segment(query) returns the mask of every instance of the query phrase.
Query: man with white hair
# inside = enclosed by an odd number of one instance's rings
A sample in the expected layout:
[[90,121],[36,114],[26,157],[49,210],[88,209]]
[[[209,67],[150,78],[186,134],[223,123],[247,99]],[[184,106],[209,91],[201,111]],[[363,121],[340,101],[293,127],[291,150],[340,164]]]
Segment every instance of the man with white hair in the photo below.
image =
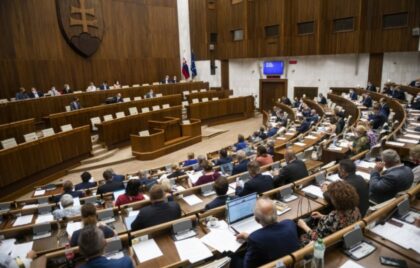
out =
[[57,209],[53,211],[53,215],[55,219],[59,220],[63,218],[72,217],[74,217],[80,215],[80,207],[76,207],[72,205],[74,205],[73,198],[70,194],[63,194],[60,199],[61,209]]
[[254,214],[256,221],[262,225],[261,229],[257,230],[250,234],[244,233],[237,234],[237,239],[247,241],[247,249],[243,259],[236,255],[232,263],[234,267],[257,267],[289,254],[299,249],[300,246],[297,231],[296,224],[291,220],[284,220],[280,222],[277,222],[277,212],[276,207],[273,201],[267,198],[259,198],[255,207]]
[[[370,175],[369,189],[370,193],[370,199],[377,203],[381,203],[395,197],[397,193],[405,190],[409,189],[413,182],[413,178],[414,176],[412,170],[401,163],[399,155],[396,151],[391,149],[384,150],[381,155],[382,157],[382,162],[378,162],[373,170]],[[386,170],[382,172],[382,171],[385,166]]]

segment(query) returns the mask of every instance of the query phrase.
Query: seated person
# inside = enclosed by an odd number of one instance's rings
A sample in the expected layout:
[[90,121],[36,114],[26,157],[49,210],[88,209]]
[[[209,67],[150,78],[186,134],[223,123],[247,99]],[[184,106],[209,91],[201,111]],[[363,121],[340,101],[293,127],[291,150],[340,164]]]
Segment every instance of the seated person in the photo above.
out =
[[358,96],[356,92],[352,89],[350,89],[350,91],[349,96],[351,100],[356,101],[358,98]]
[[390,113],[390,108],[388,104],[387,103],[385,98],[381,98],[380,101],[380,111],[387,119]]
[[327,100],[323,94],[321,93],[319,93],[318,103],[324,105],[328,104],[327,103]]
[[187,156],[187,160],[184,161],[183,164],[184,167],[193,165],[198,163],[198,161],[195,157],[194,153],[190,152]]
[[324,215],[318,212],[314,212],[310,215],[314,223],[308,225],[304,220],[300,219],[298,221],[298,226],[305,232],[301,237],[301,242],[305,245],[312,241],[316,241],[319,238],[324,238],[360,220],[362,218],[358,208],[359,198],[355,188],[349,184],[341,181],[337,181],[328,185],[329,198],[333,209],[328,215]]
[[235,192],[237,196],[244,196],[252,193],[256,193],[260,194],[264,192],[268,191],[274,188],[272,177],[268,175],[262,175],[260,171],[260,165],[255,161],[250,161],[247,166],[248,172],[251,177],[251,179],[244,184],[239,181],[236,186],[236,190]]
[[[395,150],[387,149],[381,153],[382,162],[377,162],[375,167],[370,175],[369,188],[371,200],[376,203],[381,203],[395,197],[400,192],[409,189],[413,182],[414,176],[412,170],[401,163],[399,154]],[[382,172],[382,171],[385,166],[386,170]]]
[[62,91],[62,94],[69,94],[73,93],[73,91],[70,86],[69,84],[64,84],[64,87]]
[[84,204],[81,209],[81,216],[83,227],[84,228],[74,231],[73,233],[70,240],[70,246],[73,247],[78,246],[78,242],[81,231],[89,226],[93,226],[96,227],[96,225],[103,233],[105,238],[110,238],[116,235],[116,234],[112,229],[105,225],[101,224],[97,226],[97,217],[96,208],[94,204],[88,203],[89,204]]
[[410,150],[410,160],[413,165],[412,171],[413,173],[414,178],[413,182],[413,186],[416,186],[420,181],[420,145],[414,145]]
[[169,179],[168,178],[164,178],[160,181],[159,185],[160,184],[168,201],[174,201],[174,192],[173,188],[174,188],[171,183]]
[[229,198],[233,199],[233,197],[227,195],[228,190],[229,188],[229,184],[225,176],[219,176],[213,184],[214,190],[216,193],[217,197],[205,206],[205,210],[209,210],[217,207],[224,206]]
[[59,96],[62,94],[53,86],[48,92],[49,95],[52,96]]
[[171,81],[169,75],[166,75],[164,79],[163,81],[162,79],[162,84],[167,84],[171,83]]
[[118,259],[109,259],[103,256],[105,248],[107,243],[105,239],[104,234],[97,226],[90,226],[83,228],[80,233],[78,241],[80,254],[86,259],[86,263],[78,267],[81,268],[91,268],[95,267],[108,268],[134,268],[134,264],[132,259],[128,255]]
[[93,82],[90,82],[89,86],[87,87],[86,92],[93,92],[97,90],[97,89]]
[[301,105],[301,102],[298,97],[295,97],[294,100],[293,106],[294,108],[298,108],[299,109]]
[[311,113],[311,109],[309,107],[306,103],[302,103],[301,110],[302,115],[305,117],[311,116],[310,115]]
[[178,76],[173,76],[173,80],[172,78],[171,83],[177,83],[178,82],[177,77]]
[[199,177],[197,181],[194,183],[191,182],[191,180],[188,181],[190,186],[197,186],[215,181],[218,177],[222,176],[221,175],[218,171],[214,171],[213,168],[212,164],[208,161],[205,161],[203,164],[203,175]]
[[300,126],[296,128],[296,130],[298,133],[302,133],[306,132],[310,129],[311,123],[311,122],[310,118],[305,118],[302,122]]
[[276,123],[274,126],[270,126],[267,132],[267,137],[274,137],[272,136],[276,135],[280,128],[280,124]]
[[186,174],[183,169],[180,168],[177,164],[173,164],[171,168],[172,168],[172,173],[167,176],[167,178],[174,178],[178,177],[183,176]]
[[292,104],[289,98],[285,96],[284,96],[282,97],[281,98],[281,102],[286,105],[289,106],[293,105]]
[[53,215],[56,220],[60,220],[64,218],[73,217],[80,215],[80,207],[74,207],[73,204],[73,198],[70,194],[65,194],[61,196],[60,203],[62,207],[61,209],[57,209],[53,211]]
[[124,189],[125,188],[123,182],[120,182],[113,180],[113,175],[111,171],[109,170],[105,170],[103,173],[103,177],[105,181],[106,182],[102,185],[98,187],[97,193],[98,195],[110,192],[112,192]]
[[413,100],[411,104],[410,108],[417,110],[420,110],[420,93],[418,93],[416,97]]
[[100,90],[108,90],[109,88],[108,83],[107,85],[107,81],[104,81],[99,87]]
[[369,81],[367,84],[367,88],[366,89],[367,91],[376,92],[376,88],[374,84]]
[[258,133],[259,133],[259,136],[261,140],[265,140],[267,138],[267,134],[264,127],[260,127],[260,129]]
[[24,87],[22,87],[20,88],[18,93],[16,93],[15,99],[18,100],[22,100],[29,99],[29,96]]
[[309,118],[311,122],[316,123],[319,121],[319,117],[320,118],[315,109],[313,109],[312,108],[311,113],[308,118]]
[[246,157],[246,155],[245,151],[241,150],[237,152],[237,164],[233,166],[232,173],[232,175],[234,175],[248,171],[247,170],[247,166],[249,161]]
[[238,135],[238,139],[237,143],[234,144],[235,150],[235,151],[242,150],[248,147],[248,145],[245,140],[244,136],[241,134]]
[[400,100],[405,101],[405,95],[403,91],[402,91],[400,87],[396,87],[393,92],[392,96],[395,100],[396,99]]
[[32,91],[28,94],[29,98],[38,98],[43,97],[43,93],[40,91],[39,91],[34,87],[32,87],[31,90]]
[[142,193],[140,193],[140,187],[141,185],[139,180],[137,179],[130,179],[127,183],[126,190],[125,188],[125,193],[119,196],[115,202],[115,206],[119,206],[143,200],[145,199]]
[[277,221],[277,210],[273,201],[266,198],[259,198],[254,209],[254,214],[256,221],[262,225],[261,229],[257,230],[250,234],[246,233],[241,233],[237,235],[237,239],[246,240],[247,242],[247,246],[244,258],[238,257],[235,255],[232,260],[231,267],[258,267],[292,253],[300,248],[300,244],[296,227],[296,224],[291,220],[284,220],[280,222]]
[[63,193],[60,195],[54,197],[54,202],[57,203],[60,201],[62,195],[67,194],[71,195],[74,198],[78,198],[83,197],[86,195],[81,191],[75,191],[74,188],[73,184],[71,181],[67,180],[63,182]]
[[336,116],[332,116],[329,121],[330,121],[328,126],[325,127],[325,133],[332,135],[330,134],[336,134],[337,126],[338,121]]
[[146,228],[170,221],[178,219],[181,217],[181,211],[180,207],[176,202],[172,201],[168,201],[163,190],[161,185],[154,185],[151,189],[149,194],[150,196],[151,205],[141,208],[135,220],[131,223],[131,228],[133,231]]
[[155,96],[153,89],[149,89],[151,90],[149,92],[145,94],[144,98],[154,98]]
[[121,93],[118,93],[117,95],[113,97],[113,103],[121,103],[125,101],[123,99]]
[[335,133],[338,135],[339,134],[341,134],[344,129],[345,125],[345,121],[344,117],[336,116],[337,117],[337,121],[338,121],[336,125],[336,129]]
[[267,150],[264,145],[259,145],[257,148],[257,155],[256,160],[260,166],[264,166],[273,163],[273,158],[269,153],[268,155]]
[[353,144],[349,145],[349,148],[353,154],[358,154],[366,150],[370,149],[370,141],[368,135],[367,137],[367,132],[365,127],[360,125],[358,125],[355,130],[354,135],[355,133],[355,139],[353,142]]
[[291,183],[308,176],[309,175],[305,163],[301,160],[297,159],[293,149],[288,148],[285,153],[285,157],[286,165],[280,170],[279,175],[273,177],[274,184],[275,188],[286,184]]
[[372,107],[373,102],[371,97],[369,97],[371,96],[365,93],[364,95],[363,93],[363,96],[362,105],[369,108]]
[[369,115],[368,120],[371,121],[372,121],[372,129],[378,129],[383,126],[384,122],[385,124],[387,120],[387,118],[380,109],[379,105],[374,105],[373,108],[373,114]]
[[72,102],[70,104],[70,110],[72,111],[81,109],[82,107],[81,105],[78,97],[74,97]]
[[277,115],[276,124],[277,122],[279,126],[286,126],[288,121],[288,118],[286,114],[283,110],[279,110],[277,113]]
[[214,162],[215,166],[219,166],[224,164],[231,163],[232,161],[232,157],[228,156],[227,150],[225,149],[223,149],[219,151],[219,159],[215,160]]
[[254,131],[254,132],[248,139],[249,142],[253,143],[261,141],[261,139],[259,135],[259,132],[258,131]]
[[116,174],[114,170],[111,168],[109,168],[104,171],[108,171],[112,173],[112,180],[118,182],[123,182],[125,180],[125,176],[124,175]]
[[121,87],[121,85],[119,81],[116,81],[113,86],[114,86],[114,89],[120,89]]
[[91,182],[92,177],[90,173],[86,171],[81,174],[82,183],[80,183],[75,186],[75,191],[84,190],[95,187],[97,186],[97,182],[93,181]]
[[275,148],[274,145],[275,147],[275,142],[273,140],[269,140],[267,143],[267,153],[273,157],[274,157]]

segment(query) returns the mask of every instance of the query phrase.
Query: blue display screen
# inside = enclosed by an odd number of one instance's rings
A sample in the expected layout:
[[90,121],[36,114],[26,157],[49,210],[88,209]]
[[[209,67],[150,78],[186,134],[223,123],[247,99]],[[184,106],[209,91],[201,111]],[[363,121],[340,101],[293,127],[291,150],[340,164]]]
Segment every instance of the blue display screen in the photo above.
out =
[[284,62],[282,61],[265,61],[263,66],[263,71],[264,75],[279,75],[283,74],[284,70]]

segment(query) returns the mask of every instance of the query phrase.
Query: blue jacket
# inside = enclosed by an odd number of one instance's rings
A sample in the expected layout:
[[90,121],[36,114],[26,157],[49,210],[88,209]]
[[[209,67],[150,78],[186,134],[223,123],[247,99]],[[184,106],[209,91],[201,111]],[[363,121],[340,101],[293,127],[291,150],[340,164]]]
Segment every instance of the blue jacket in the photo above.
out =
[[271,128],[267,133],[267,137],[271,137],[273,136],[278,132],[279,128],[275,127]]
[[350,99],[353,100],[357,100],[358,96],[356,92],[352,92],[354,93],[350,93]]
[[380,112],[386,116],[387,117],[388,117],[390,113],[390,109],[388,104],[383,104],[385,105],[381,105]]
[[122,257],[124,258],[116,259],[110,259],[108,260],[105,256],[101,256],[90,260],[86,263],[80,266],[80,268],[116,268],[114,267],[123,268],[134,268],[131,258],[127,256]]
[[235,194],[240,197],[245,196],[252,193],[256,193],[260,194],[264,192],[268,191],[274,188],[274,185],[273,180],[270,176],[266,175],[259,174],[254,177],[245,183],[243,189],[242,187],[238,187],[236,188],[236,192]]
[[229,157],[223,158],[219,158],[216,162],[215,160],[215,165],[217,166],[232,162],[232,158],[228,156]]
[[319,103],[324,105],[327,104],[327,100],[324,96],[320,99]]
[[299,133],[303,133],[309,130],[310,126],[310,124],[311,122],[305,119],[300,126],[296,129]]
[[123,182],[125,178],[125,176],[123,175],[119,175],[114,173],[113,176],[112,180],[118,182]]
[[247,159],[242,160],[240,163],[239,163],[233,167],[232,171],[232,175],[235,175],[240,173],[245,172],[247,171],[247,167],[249,160]]
[[198,161],[197,159],[187,159],[189,160],[185,160],[183,164],[183,166],[188,166],[193,165],[199,162]]
[[291,220],[283,220],[283,221],[270,225],[264,227],[250,234],[247,243],[247,248],[243,264],[243,268],[257,267],[292,253],[300,248],[300,245],[298,237],[296,224]]
[[372,107],[372,98],[369,96],[364,99],[362,104],[367,107]]
[[379,113],[372,115],[369,116],[369,121],[373,121],[372,127],[373,129],[377,129],[383,125],[387,120],[387,119],[383,113],[379,112]]
[[239,142],[234,145],[236,149],[236,151],[241,150],[247,147],[248,146],[246,142],[244,140],[243,142]]
[[97,186],[97,183],[95,182],[84,182],[77,184],[75,187],[75,189],[76,191],[83,190],[95,187]]

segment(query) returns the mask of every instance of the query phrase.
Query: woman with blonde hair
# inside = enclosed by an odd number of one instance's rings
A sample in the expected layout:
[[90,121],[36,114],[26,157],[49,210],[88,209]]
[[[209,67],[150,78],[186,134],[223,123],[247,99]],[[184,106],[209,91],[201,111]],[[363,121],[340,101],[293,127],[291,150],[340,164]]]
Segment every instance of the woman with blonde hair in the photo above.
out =
[[353,152],[351,153],[357,154],[369,149],[370,149],[370,141],[367,135],[367,131],[365,127],[360,125],[358,125],[355,129],[355,135],[356,139],[354,141],[352,145],[349,145],[349,149]]

